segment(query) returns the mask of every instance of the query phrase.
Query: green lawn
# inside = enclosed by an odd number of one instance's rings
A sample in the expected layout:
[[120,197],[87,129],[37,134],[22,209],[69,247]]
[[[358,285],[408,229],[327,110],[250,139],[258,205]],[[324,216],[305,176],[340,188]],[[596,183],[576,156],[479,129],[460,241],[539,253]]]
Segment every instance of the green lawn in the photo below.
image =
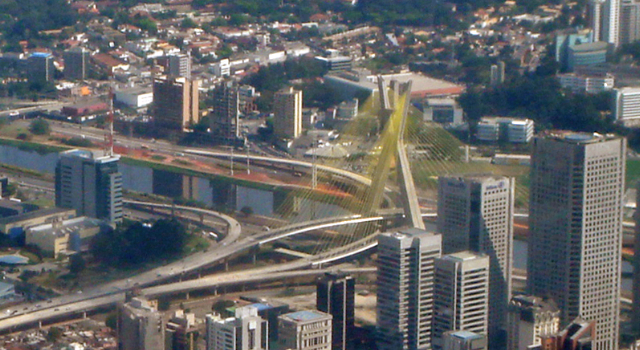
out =
[[633,159],[635,160],[627,160],[626,165],[627,166],[626,173],[626,185],[629,189],[629,187],[637,187],[638,183],[640,179],[640,160]]

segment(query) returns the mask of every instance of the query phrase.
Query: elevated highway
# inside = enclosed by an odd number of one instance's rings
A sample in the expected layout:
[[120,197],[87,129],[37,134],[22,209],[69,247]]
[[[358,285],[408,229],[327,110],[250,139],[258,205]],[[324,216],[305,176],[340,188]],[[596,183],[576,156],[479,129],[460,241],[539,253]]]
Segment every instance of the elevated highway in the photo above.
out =
[[[124,301],[125,295],[124,291],[117,290],[110,294],[90,299],[64,305],[48,306],[32,312],[17,315],[0,320],[0,334],[5,334],[28,328],[41,326],[44,322],[53,322],[70,318],[77,314],[81,316],[93,310],[110,307]],[[328,269],[323,269],[266,273],[259,274],[243,273],[230,273],[218,275],[202,283],[200,288],[215,288],[238,285],[274,281],[286,278],[308,277],[319,276],[327,272],[340,269],[335,267]],[[141,289],[143,294],[153,297],[167,293],[157,287]],[[341,270],[350,273],[358,273],[375,272],[375,268],[348,268]],[[178,286],[184,284],[182,283],[174,283],[167,286],[173,286],[173,290],[178,291]]]

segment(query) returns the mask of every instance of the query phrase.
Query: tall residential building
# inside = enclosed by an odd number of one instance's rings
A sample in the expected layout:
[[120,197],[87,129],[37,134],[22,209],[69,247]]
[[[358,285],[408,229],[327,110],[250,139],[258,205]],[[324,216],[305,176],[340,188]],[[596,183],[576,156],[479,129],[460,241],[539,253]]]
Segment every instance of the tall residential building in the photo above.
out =
[[620,20],[620,44],[623,45],[632,43],[640,39],[640,3],[636,0],[622,0]]
[[278,138],[289,139],[295,139],[302,133],[302,91],[290,87],[276,92],[274,99],[274,133]]
[[440,235],[414,228],[381,234],[378,238],[377,310],[378,344],[378,350],[404,350],[431,349],[433,309],[434,277],[434,268],[435,260],[441,256],[442,239]]
[[267,321],[258,316],[258,310],[254,307],[249,306],[236,309],[234,317],[224,319],[217,315],[206,315],[206,350],[266,350],[269,348],[268,325]]
[[29,82],[34,83],[32,82],[40,83],[49,82],[53,82],[54,78],[54,72],[55,68],[53,62],[53,56],[49,53],[36,52],[30,55],[27,61],[27,74]]
[[506,68],[504,61],[500,61],[496,64],[491,66],[490,84],[491,86],[495,86],[499,85],[503,83],[505,79],[505,66]]
[[355,280],[350,276],[340,272],[327,272],[324,276],[319,279],[317,283],[317,301],[316,306],[318,310],[332,315],[332,350],[345,350],[353,348],[353,342],[355,327]]
[[435,260],[435,277],[433,323],[433,349],[444,349],[444,332],[463,330],[486,335],[488,330],[489,280],[489,257],[485,255],[477,255],[468,251],[464,251],[444,256]]
[[64,66],[64,77],[69,80],[86,80],[88,77],[90,55],[90,51],[82,47],[76,47],[63,52]]
[[528,272],[528,286],[530,294],[554,299],[561,311],[561,324],[565,324],[579,316],[596,321],[595,350],[614,350],[618,348],[620,289],[622,235],[622,206],[624,187],[626,139],[608,135],[566,132],[557,132],[535,140],[533,146],[530,193]]
[[168,55],[166,59],[165,73],[170,76],[175,77],[183,77],[191,80],[191,59],[190,55],[182,54],[174,54],[172,55]]
[[75,149],[60,153],[55,172],[55,192],[56,206],[75,209],[77,214],[105,220],[113,223],[121,221],[123,216],[122,201],[122,175],[119,171],[118,164],[120,158],[117,154],[111,156],[92,151]]
[[596,349],[594,340],[597,336],[595,321],[587,321],[579,317],[578,317],[569,324],[561,331],[552,335],[542,337],[542,343],[540,347],[541,350],[589,350]]
[[594,41],[603,41],[611,44],[617,47],[621,43],[619,42],[620,20],[620,0],[589,0],[589,24],[594,33]]
[[487,350],[487,338],[485,335],[479,334],[473,332],[465,331],[449,331],[444,334],[444,346],[443,350]]
[[613,45],[614,47],[618,47],[620,43],[619,41],[620,23],[620,11],[621,5],[620,0],[606,0],[603,7],[602,36],[600,40],[608,43]]
[[214,89],[213,94],[213,99],[214,103],[213,110],[209,118],[211,131],[217,143],[223,144],[232,145],[239,139],[239,91],[237,83],[231,79],[223,82]]
[[559,329],[559,311],[553,300],[543,300],[542,298],[525,295],[519,295],[513,297],[509,305],[508,316],[508,328],[507,349],[512,350],[528,350],[533,346],[539,346],[541,343],[541,337],[545,337],[557,333]]
[[158,312],[157,308],[144,299],[140,298],[134,298],[129,302],[118,307],[118,321],[117,325],[118,341],[118,350],[151,350],[164,349],[164,330],[162,314]]
[[[633,288],[633,318],[634,330],[640,337],[640,253],[634,255],[634,265]],[[634,214],[634,218],[636,223],[635,230],[634,252],[640,252],[640,209],[637,208]],[[636,202],[640,204],[640,190],[637,190],[637,195]],[[640,186],[640,182],[637,187],[638,189]]]
[[438,232],[443,236],[443,253],[447,254],[467,250],[485,254],[490,258],[489,338],[496,338],[506,326],[507,306],[511,297],[511,274],[513,262],[513,214],[515,181],[511,178],[499,176],[468,175],[459,177],[455,176],[440,177],[438,181]]
[[588,5],[588,16],[589,26],[593,33],[593,41],[597,41],[602,40],[603,28],[602,29],[603,18],[604,4],[606,0],[589,0]]
[[330,350],[332,347],[332,315],[314,310],[301,311],[285,314],[278,317],[278,350]]
[[155,124],[161,128],[182,131],[199,122],[199,94],[198,90],[199,82],[181,77],[159,77],[154,80],[153,88],[154,104],[154,108],[153,115]]

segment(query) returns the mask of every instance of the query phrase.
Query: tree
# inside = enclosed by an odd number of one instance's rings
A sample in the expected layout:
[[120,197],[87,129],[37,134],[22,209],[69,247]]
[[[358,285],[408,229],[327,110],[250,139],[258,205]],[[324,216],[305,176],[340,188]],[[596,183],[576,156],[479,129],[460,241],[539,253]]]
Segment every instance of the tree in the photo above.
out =
[[159,220],[151,227],[146,227],[139,222],[123,224],[113,231],[97,235],[93,239],[91,247],[92,254],[96,259],[104,264],[124,268],[141,264],[151,261],[172,258],[181,253],[187,241],[187,233],[185,227],[176,220]]
[[166,311],[170,309],[171,303],[170,299],[166,298],[160,298],[158,301],[158,310],[161,311]]
[[215,302],[212,306],[212,311],[217,313],[220,314],[224,314],[227,308],[231,307],[235,305],[233,301],[229,300],[226,300],[222,299],[224,300],[219,300]]
[[108,315],[105,321],[105,325],[115,331],[117,328],[117,315],[116,313],[112,313]]
[[83,271],[86,267],[86,263],[84,259],[80,253],[76,253],[76,254],[71,255],[69,259],[69,269],[72,274],[76,275]]
[[197,23],[192,19],[188,17],[185,17],[181,23],[181,27],[184,28],[194,28],[198,27]]
[[251,216],[254,212],[252,207],[248,206],[243,206],[240,210],[240,211],[243,215],[247,217]]
[[36,135],[48,135],[51,131],[49,123],[46,120],[42,119],[34,119],[36,120],[32,121],[29,127],[29,131],[32,133]]
[[51,342],[56,342],[62,337],[63,333],[62,329],[61,329],[58,327],[51,327],[48,332],[47,335],[47,340]]

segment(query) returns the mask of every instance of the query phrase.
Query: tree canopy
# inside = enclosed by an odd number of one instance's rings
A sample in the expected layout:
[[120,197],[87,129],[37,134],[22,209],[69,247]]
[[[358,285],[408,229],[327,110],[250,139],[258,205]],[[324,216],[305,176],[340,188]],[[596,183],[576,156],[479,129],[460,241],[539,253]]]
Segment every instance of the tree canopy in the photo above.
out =
[[2,18],[2,30],[9,41],[16,41],[40,37],[38,31],[57,29],[76,24],[76,14],[71,8],[68,2],[64,0],[0,0],[0,18]]
[[608,132],[615,128],[608,118],[610,94],[604,93],[597,95],[575,94],[563,90],[555,76],[534,76],[518,77],[498,87],[482,91],[471,89],[459,97],[459,101],[466,113],[468,118],[472,123],[477,122],[482,116],[503,116],[526,117],[536,121],[538,128],[544,129],[553,128],[580,131],[595,132]]
[[125,224],[108,233],[97,235],[92,242],[92,253],[97,260],[105,264],[116,267],[128,267],[156,260],[170,258],[180,254],[187,240],[187,233],[185,227],[176,220],[163,220],[156,221],[151,227],[146,226],[139,222]]

